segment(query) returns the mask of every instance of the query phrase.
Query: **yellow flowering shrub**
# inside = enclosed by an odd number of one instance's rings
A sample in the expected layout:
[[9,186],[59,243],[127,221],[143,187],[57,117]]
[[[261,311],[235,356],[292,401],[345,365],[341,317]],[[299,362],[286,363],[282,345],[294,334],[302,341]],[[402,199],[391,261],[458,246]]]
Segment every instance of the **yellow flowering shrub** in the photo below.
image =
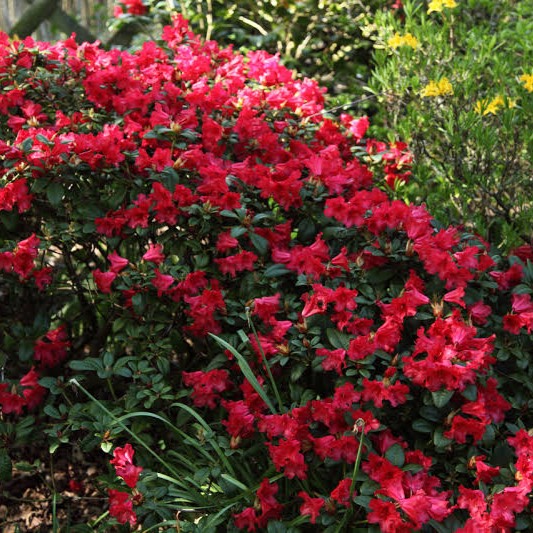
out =
[[[530,11],[522,1],[510,4],[504,0],[463,1],[453,0],[404,0],[402,13],[383,11],[371,20],[376,29],[374,59],[376,66],[368,85],[378,103],[374,119],[382,122],[384,131],[375,134],[407,141],[414,155],[413,178],[396,191],[399,197],[414,202],[425,202],[443,224],[461,224],[507,251],[526,242],[533,242],[533,192],[531,150],[533,143],[533,131],[531,127],[533,80],[530,59],[533,55]],[[424,45],[406,53],[396,53],[394,49],[406,44],[405,35]],[[427,16],[434,12],[442,12],[443,16]]]

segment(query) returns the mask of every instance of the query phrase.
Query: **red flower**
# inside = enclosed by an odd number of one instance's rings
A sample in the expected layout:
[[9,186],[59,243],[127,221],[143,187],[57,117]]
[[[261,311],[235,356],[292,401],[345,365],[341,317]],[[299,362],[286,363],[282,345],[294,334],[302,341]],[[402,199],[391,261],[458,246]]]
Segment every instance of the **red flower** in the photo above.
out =
[[300,507],[300,515],[310,515],[310,521],[312,524],[316,524],[316,520],[320,513],[320,509],[324,506],[325,502],[323,498],[316,498],[310,497],[305,491],[299,491],[298,496],[305,501]]
[[163,293],[167,292],[169,288],[175,280],[171,275],[162,274],[157,267],[154,271],[156,277],[151,280],[152,285],[157,289],[157,296],[161,297]]
[[257,531],[258,521],[255,509],[253,507],[249,507],[245,509],[240,513],[232,515],[237,528],[242,529],[247,528],[247,531],[252,532]]
[[34,268],[34,261],[38,254],[38,247],[40,243],[40,239],[35,236],[33,233],[30,237],[19,242],[12,255],[12,265],[14,272],[18,274],[23,279],[27,279]]
[[506,487],[500,492],[494,494],[490,511],[490,515],[494,522],[495,527],[502,530],[506,528],[514,528],[516,524],[515,515],[524,511],[529,506],[529,498],[528,496],[529,490],[525,490],[519,487]]
[[260,298],[255,298],[253,304],[253,315],[257,316],[266,323],[279,311],[280,293],[277,294]]
[[36,285],[40,291],[44,290],[52,281],[52,267],[44,267],[33,271],[32,274]]
[[483,325],[487,323],[487,319],[492,313],[492,308],[480,301],[468,307],[469,314],[471,318],[473,323],[477,325]]
[[110,270],[111,272],[120,273],[129,263],[128,259],[122,257],[118,255],[116,251],[111,252],[107,258],[111,264]]
[[[352,483],[352,478],[345,478],[339,482],[335,489],[331,492],[330,496],[333,500],[342,505],[348,508],[351,504],[349,497]],[[355,491],[352,495],[355,496]]]
[[218,252],[225,253],[234,248],[238,246],[239,243],[237,239],[233,237],[229,231],[219,234],[216,245],[216,249]]
[[499,475],[500,467],[492,467],[488,465],[483,461],[486,459],[486,455],[477,455],[479,456],[474,456],[469,460],[468,467],[476,470],[476,477],[474,481],[475,484],[479,484],[480,481],[484,483],[491,483],[493,478]]
[[325,357],[321,364],[324,370],[328,371],[332,370],[336,371],[338,375],[342,375],[342,369],[346,367],[346,350],[342,349],[330,350],[324,348],[320,348],[316,350],[316,355],[319,357]]
[[68,490],[76,494],[80,494],[81,493],[83,489],[83,485],[79,481],[74,479],[70,479],[68,483]]
[[96,269],[92,274],[95,282],[99,291],[105,294],[111,293],[111,288],[113,281],[117,278],[117,273],[110,271],[106,272],[102,272],[100,269]]
[[451,428],[443,433],[446,438],[457,440],[456,441],[461,444],[465,444],[468,436],[472,436],[474,444],[482,439],[486,429],[487,423],[471,418],[466,418],[456,414],[452,421]]
[[24,388],[22,393],[28,409],[32,409],[40,405],[46,393],[46,389],[38,383],[39,376],[33,367],[32,367],[28,373],[21,378],[20,385]]
[[345,122],[349,130],[354,136],[354,138],[358,141],[362,139],[366,133],[370,124],[368,117],[364,116],[358,119],[353,119],[348,122],[349,118],[351,118],[348,114],[344,120],[342,115],[341,117],[341,121]]
[[487,507],[487,503],[485,499],[485,496],[481,490],[475,490],[466,488],[460,485],[459,490],[460,495],[457,501],[457,504],[460,509],[466,509],[473,519],[478,519],[485,515]]
[[297,477],[300,479],[306,479],[307,466],[305,462],[303,454],[301,452],[301,445],[300,441],[295,439],[285,440],[282,439],[277,446],[270,443],[266,443],[270,453],[271,458],[277,471],[283,470],[286,477],[290,479]]
[[228,419],[221,422],[232,437],[238,437],[247,438],[253,435],[254,431],[254,423],[255,419],[248,407],[242,400],[234,401],[226,401],[222,400],[221,404],[228,412]]
[[[224,311],[226,307],[221,291],[217,288],[205,289],[199,296],[185,296],[183,300],[191,306],[185,312],[192,320],[191,325],[186,326],[186,330],[196,335],[205,336],[210,332],[215,333],[220,332],[220,326],[215,317],[216,311]],[[218,284],[211,282],[212,287],[218,287]]]
[[313,284],[313,294],[305,293],[303,294],[302,299],[305,303],[304,307],[301,314],[302,318],[307,318],[315,314],[325,314],[329,303],[334,301],[334,291],[319,284]]
[[136,486],[139,476],[143,469],[142,467],[134,466],[133,461],[134,451],[131,444],[127,443],[123,448],[116,447],[113,453],[114,459],[110,460],[110,464],[114,465],[115,467],[116,474],[123,479],[130,488],[134,488]]
[[254,265],[258,258],[257,255],[252,252],[246,251],[242,251],[237,254],[223,258],[214,259],[222,274],[230,274],[234,279],[239,271],[253,271]]
[[120,524],[124,524],[129,523],[132,527],[136,525],[137,521],[136,513],[133,510],[133,503],[128,493],[117,491],[118,490],[108,489],[109,499],[109,512],[110,516],[115,517]]
[[258,518],[258,523],[261,527],[265,527],[269,520],[280,519],[283,507],[276,499],[275,496],[279,489],[278,483],[271,483],[269,479],[265,477],[262,481],[257,491],[257,499],[261,508],[261,514]]
[[381,408],[385,400],[389,401],[392,406],[395,407],[406,402],[407,400],[406,396],[410,390],[408,386],[398,381],[394,384],[390,384],[390,380],[386,379],[382,381],[377,380],[373,381],[364,378],[362,383],[363,385],[362,399],[365,401],[370,401],[377,407]]
[[216,402],[220,397],[220,393],[226,391],[233,385],[229,379],[229,373],[225,370],[214,369],[206,372],[201,371],[191,372],[182,372],[183,384],[188,387],[194,387],[191,396],[195,405],[199,407],[207,406],[213,410],[216,406]]
[[116,18],[124,14],[123,9],[126,9],[126,13],[134,16],[138,16],[146,14],[148,8],[143,4],[142,0],[121,0],[118,5],[114,7],[113,13]]
[[6,414],[13,413],[19,415],[22,413],[22,409],[26,404],[26,399],[17,394],[9,391],[9,385],[6,383],[0,383],[0,405],[2,409],[2,413]]
[[380,531],[383,533],[411,533],[414,528],[413,524],[405,521],[397,509],[394,503],[381,500],[375,498],[370,501],[369,506],[372,511],[367,516],[368,522],[372,524],[379,524]]
[[67,350],[70,346],[70,341],[68,341],[68,336],[64,324],[55,329],[48,331],[44,336],[44,337],[37,340],[34,349],[34,360],[40,362],[43,367],[51,368],[56,366],[67,357]]
[[142,256],[143,260],[155,263],[157,265],[161,264],[165,260],[165,256],[162,252],[164,247],[160,244],[150,244],[147,252]]

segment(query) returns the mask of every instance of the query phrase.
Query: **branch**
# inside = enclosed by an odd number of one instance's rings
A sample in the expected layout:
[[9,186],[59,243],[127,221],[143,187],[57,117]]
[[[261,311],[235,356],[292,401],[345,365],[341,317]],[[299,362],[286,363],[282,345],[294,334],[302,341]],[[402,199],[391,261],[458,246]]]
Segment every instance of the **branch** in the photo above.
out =
[[25,10],[19,19],[11,29],[9,35],[12,37],[16,36],[22,39],[29,36],[39,27],[41,23],[48,19],[50,16],[56,9],[59,3],[59,0],[37,0]]
[[59,7],[50,15],[50,21],[57,26],[58,29],[69,36],[73,33],[75,33],[76,37],[75,39],[78,44],[85,42],[95,42],[97,39],[92,33],[79,23],[72,17]]
[[135,21],[125,24],[117,31],[104,43],[106,48],[109,48],[115,46],[122,46],[126,47],[130,45],[135,35],[139,33],[143,30],[143,26],[139,23]]

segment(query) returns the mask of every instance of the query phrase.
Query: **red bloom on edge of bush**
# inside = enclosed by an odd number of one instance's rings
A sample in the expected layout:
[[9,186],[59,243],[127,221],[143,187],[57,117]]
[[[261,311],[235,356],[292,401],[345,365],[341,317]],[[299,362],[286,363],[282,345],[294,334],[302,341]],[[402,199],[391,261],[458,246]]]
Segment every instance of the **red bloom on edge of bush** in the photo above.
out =
[[143,467],[135,466],[133,464],[134,448],[128,443],[122,448],[118,447],[114,449],[113,454],[114,458],[110,460],[110,464],[114,465],[117,476],[122,478],[128,487],[133,488],[135,487],[138,481],[140,473],[143,471]]
[[144,4],[142,0],[121,0],[114,8],[113,13],[114,17],[118,17],[126,13],[135,16],[144,15],[148,12],[148,8]]
[[137,523],[137,516],[133,508],[133,502],[129,494],[127,493],[112,489],[108,489],[109,503],[109,514],[113,517],[121,524],[129,523],[133,528]]

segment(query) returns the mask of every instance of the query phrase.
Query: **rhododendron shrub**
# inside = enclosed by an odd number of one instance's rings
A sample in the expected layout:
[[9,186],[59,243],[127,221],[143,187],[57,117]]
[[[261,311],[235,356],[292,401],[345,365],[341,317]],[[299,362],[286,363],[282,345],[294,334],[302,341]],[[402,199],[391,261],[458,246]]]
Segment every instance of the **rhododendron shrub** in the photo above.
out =
[[531,526],[529,496],[533,486],[533,453],[529,357],[533,322],[531,250],[522,248],[507,260],[491,256],[488,244],[453,227],[440,227],[425,208],[394,199],[395,186],[409,179],[411,156],[403,143],[386,144],[366,137],[368,118],[344,115],[338,120],[325,117],[323,91],[315,82],[297,77],[264,51],[242,55],[193,36],[184,20],[177,16],[158,42],[147,42],[137,52],[105,51],[96,44],[77,45],[72,38],[56,44],[0,39],[1,205],[0,296],[4,369],[0,398],[5,425],[3,439],[15,459],[29,433],[6,430],[28,420],[40,437],[45,432],[52,452],[76,443],[84,450],[115,451],[99,487],[109,498],[110,520],[131,526],[244,530],[307,530],[307,523],[324,531],[353,530],[358,523],[368,530],[391,532],[436,528],[440,531],[508,531]]

